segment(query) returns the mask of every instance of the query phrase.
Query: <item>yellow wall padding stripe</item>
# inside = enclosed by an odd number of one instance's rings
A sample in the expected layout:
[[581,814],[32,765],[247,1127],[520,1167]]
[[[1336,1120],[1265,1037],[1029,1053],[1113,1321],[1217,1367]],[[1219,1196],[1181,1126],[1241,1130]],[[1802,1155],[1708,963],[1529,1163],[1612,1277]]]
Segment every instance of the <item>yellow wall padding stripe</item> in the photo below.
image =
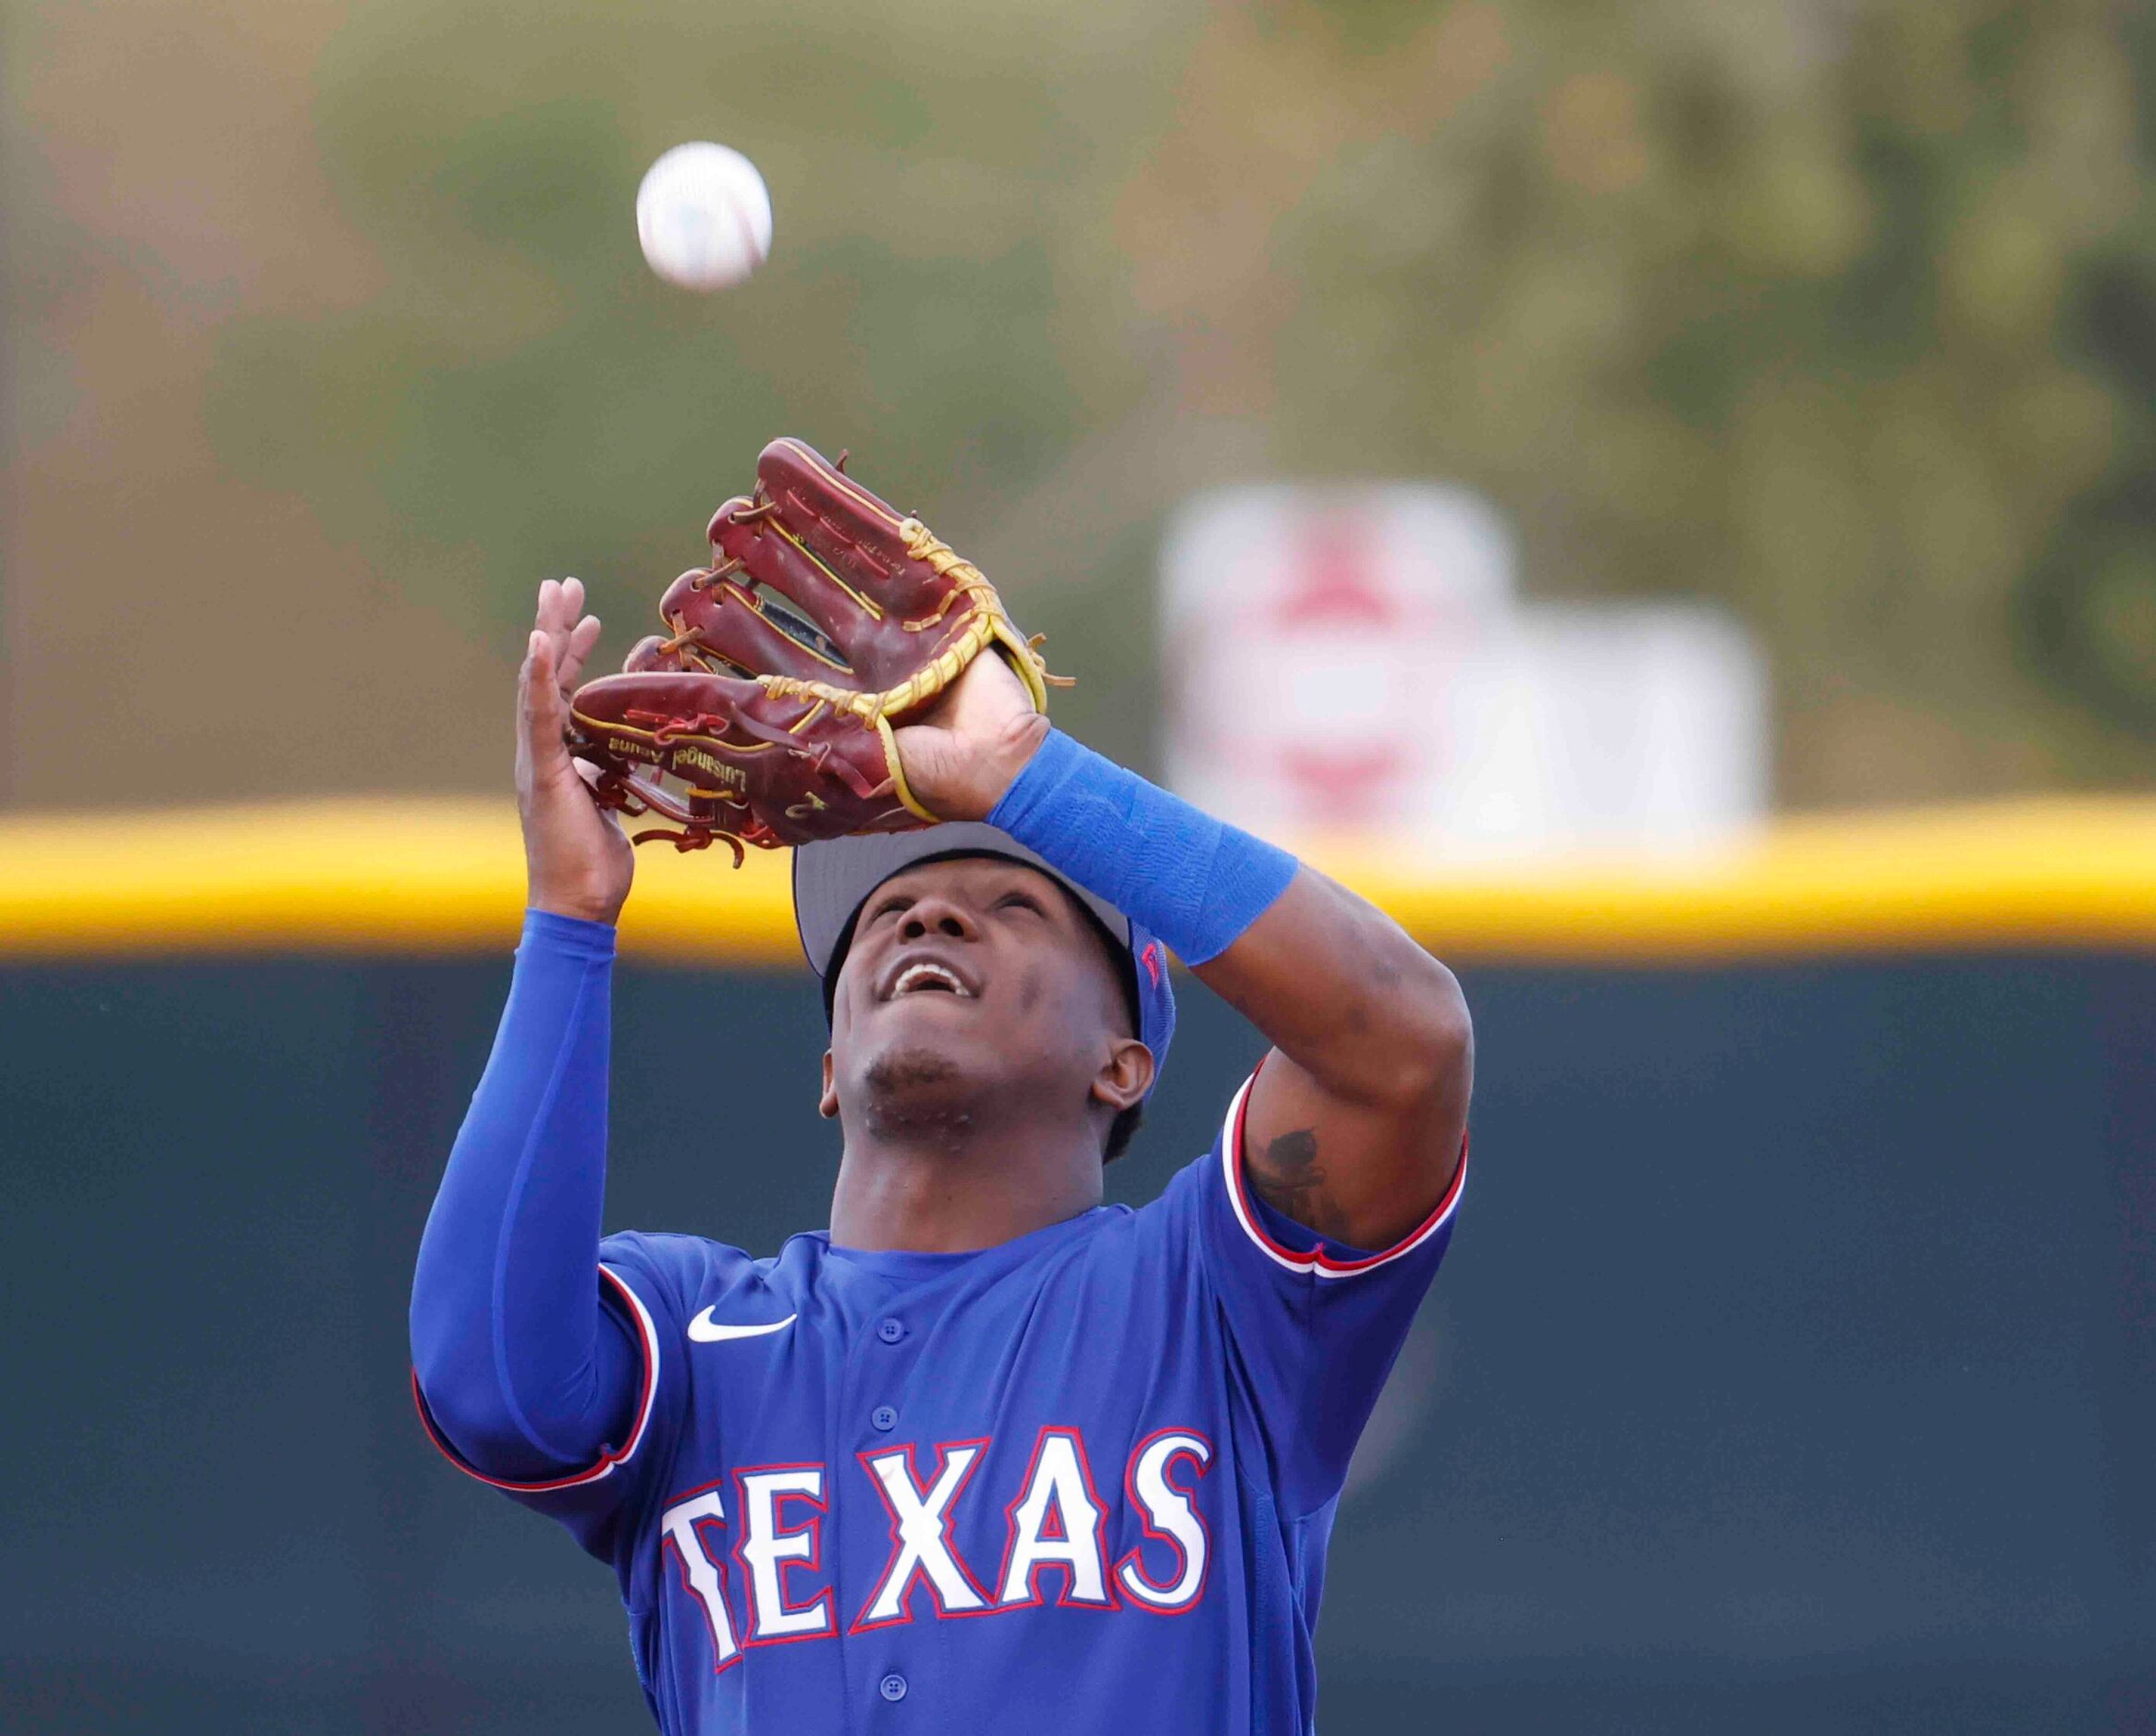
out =
[[[1660,963],[1789,956],[2023,947],[2156,950],[2156,798],[2046,800],[1779,822],[1749,843],[1698,860],[1617,856],[1508,868],[1437,869],[1362,850],[1315,848],[1311,856],[1384,907],[1448,959]],[[503,952],[514,944],[524,887],[515,813],[506,800],[351,799],[208,809],[0,815],[0,960],[331,953],[429,955]],[[623,923],[623,951],[651,961],[797,964],[784,852],[752,852],[746,868],[732,870],[723,849],[689,856],[649,846],[638,852],[636,889]]]

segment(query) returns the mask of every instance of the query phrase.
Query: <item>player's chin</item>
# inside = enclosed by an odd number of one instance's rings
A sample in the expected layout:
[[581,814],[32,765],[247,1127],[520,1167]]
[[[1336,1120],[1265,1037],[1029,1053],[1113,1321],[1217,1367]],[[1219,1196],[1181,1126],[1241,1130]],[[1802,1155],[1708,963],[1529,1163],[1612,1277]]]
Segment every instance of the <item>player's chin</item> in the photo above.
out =
[[864,1106],[868,1125],[883,1133],[893,1134],[938,1128],[954,1131],[972,1119],[983,1086],[973,1069],[979,1057],[978,1045],[961,1045],[926,1040],[908,1040],[878,1047],[862,1069],[857,1101]]
[[867,1083],[878,1094],[939,1091],[962,1082],[965,1070],[961,1057],[946,1045],[901,1043],[884,1047],[872,1057],[864,1073]]

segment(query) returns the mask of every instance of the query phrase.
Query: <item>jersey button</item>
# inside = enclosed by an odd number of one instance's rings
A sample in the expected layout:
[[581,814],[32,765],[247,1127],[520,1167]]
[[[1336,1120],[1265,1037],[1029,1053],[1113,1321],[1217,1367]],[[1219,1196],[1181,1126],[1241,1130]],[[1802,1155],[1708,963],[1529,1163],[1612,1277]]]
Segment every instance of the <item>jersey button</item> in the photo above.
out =
[[879,1684],[879,1692],[886,1701],[895,1703],[902,1700],[908,1693],[908,1683],[903,1676],[894,1672],[884,1676]]
[[877,1335],[885,1344],[897,1344],[906,1336],[906,1328],[903,1323],[895,1317],[886,1317],[877,1326]]
[[[880,1431],[888,1432],[895,1428],[898,1422],[898,1413],[892,1406],[885,1405],[876,1408],[872,1413],[871,1420],[874,1426]],[[900,1691],[903,1693],[903,1681],[900,1681]],[[900,1680],[894,1677],[889,1680]]]

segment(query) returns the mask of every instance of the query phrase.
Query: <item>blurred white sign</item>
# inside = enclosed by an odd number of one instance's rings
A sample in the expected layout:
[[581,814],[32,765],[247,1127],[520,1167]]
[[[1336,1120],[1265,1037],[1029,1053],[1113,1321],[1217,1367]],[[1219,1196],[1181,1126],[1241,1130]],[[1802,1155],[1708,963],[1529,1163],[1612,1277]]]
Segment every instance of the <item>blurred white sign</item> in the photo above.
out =
[[1767,796],[1764,678],[1747,637],[1722,615],[1689,605],[1521,605],[1513,595],[1514,548],[1505,523],[1484,500],[1461,489],[1400,485],[1230,488],[1196,497],[1179,515],[1165,547],[1170,782],[1182,793],[1224,817],[1274,837],[1376,833],[1446,858],[1520,855],[1603,844],[1683,849],[1711,842],[1760,814]]

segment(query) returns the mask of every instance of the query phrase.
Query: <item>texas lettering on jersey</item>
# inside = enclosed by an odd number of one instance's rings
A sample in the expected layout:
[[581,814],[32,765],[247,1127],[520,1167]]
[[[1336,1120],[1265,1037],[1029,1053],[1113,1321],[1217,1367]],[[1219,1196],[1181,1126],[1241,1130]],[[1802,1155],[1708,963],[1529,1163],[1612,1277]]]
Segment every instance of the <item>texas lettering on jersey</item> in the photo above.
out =
[[[1024,1478],[1005,1507],[1001,1560],[986,1573],[962,1553],[956,1535],[961,1510],[989,1445],[986,1439],[937,1443],[925,1473],[913,1443],[860,1454],[842,1480],[825,1463],[750,1467],[669,1501],[659,1517],[665,1549],[708,1627],[716,1669],[737,1664],[745,1647],[834,1637],[844,1620],[851,1634],[924,1619],[983,1616],[1040,1606],[1052,1587],[1057,1607],[1182,1613],[1202,1598],[1209,1565],[1209,1528],[1199,1509],[1199,1483],[1214,1461],[1213,1444],[1195,1429],[1162,1428],[1129,1454],[1121,1493],[1145,1539],[1111,1563],[1108,1551],[1118,1516],[1097,1492],[1082,1429],[1043,1427]],[[839,1612],[823,1559],[822,1535],[834,1499],[868,1499],[879,1498],[890,1537],[888,1558],[859,1610]]]

